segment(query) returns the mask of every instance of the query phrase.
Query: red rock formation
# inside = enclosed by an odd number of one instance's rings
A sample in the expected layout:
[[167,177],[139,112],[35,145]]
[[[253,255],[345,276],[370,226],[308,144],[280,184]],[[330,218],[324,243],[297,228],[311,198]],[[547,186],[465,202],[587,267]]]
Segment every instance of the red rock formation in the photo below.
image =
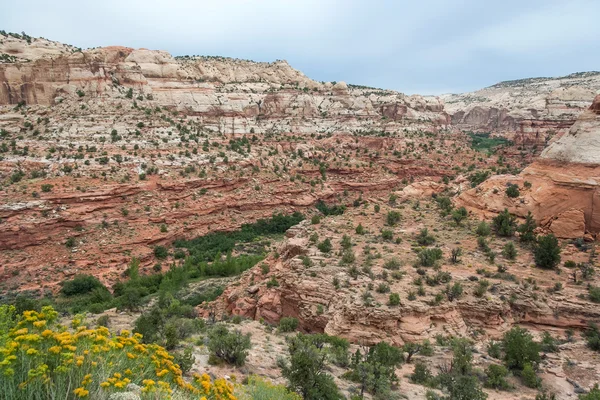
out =
[[[517,176],[494,176],[475,188],[463,193],[458,197],[457,202],[476,212],[486,214],[499,212],[506,208],[515,215],[523,217],[530,211],[541,226],[563,238],[571,238],[582,237],[585,232],[600,233],[600,117],[596,112],[600,99],[596,98],[589,110],[583,113],[567,133],[544,150],[540,159],[526,168]],[[519,185],[521,196],[513,200],[505,195],[506,186],[511,183]]]

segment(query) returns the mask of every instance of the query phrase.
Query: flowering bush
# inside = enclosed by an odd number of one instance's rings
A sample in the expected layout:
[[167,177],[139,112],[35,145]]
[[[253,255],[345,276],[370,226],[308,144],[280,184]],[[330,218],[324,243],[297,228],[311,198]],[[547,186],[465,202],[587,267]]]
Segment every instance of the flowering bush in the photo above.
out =
[[17,319],[11,306],[0,306],[0,392],[6,400],[37,399],[71,399],[86,398],[99,399],[108,398],[111,393],[128,391],[127,386],[131,383],[141,387],[142,399],[170,399],[176,392],[180,397],[210,400],[235,400],[233,385],[222,379],[211,380],[207,374],[195,375],[192,383],[183,380],[181,368],[173,362],[173,357],[162,347],[155,344],[142,344],[140,335],[123,330],[119,335],[114,335],[105,327],[90,329],[82,325],[81,318],[74,317],[70,329],[58,324],[56,311],[51,307],[44,307],[41,312],[26,311]]

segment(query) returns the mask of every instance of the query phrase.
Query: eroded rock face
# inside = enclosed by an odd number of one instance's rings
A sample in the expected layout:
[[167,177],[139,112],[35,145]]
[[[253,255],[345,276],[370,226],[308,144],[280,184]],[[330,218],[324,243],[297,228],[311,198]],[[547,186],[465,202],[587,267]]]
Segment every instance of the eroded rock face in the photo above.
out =
[[9,53],[19,57],[16,62],[0,64],[0,104],[54,105],[68,98],[75,99],[79,97],[108,99],[121,98],[131,89],[135,91],[135,97],[152,98],[158,105],[203,117],[205,125],[235,133],[248,133],[252,130],[284,129],[305,133],[339,128],[338,123],[343,122],[342,131],[373,130],[373,120],[380,121],[384,115],[391,120],[387,129],[409,126],[423,127],[432,123],[441,126],[450,125],[450,119],[444,112],[443,102],[435,97],[409,96],[393,91],[350,87],[344,82],[323,84],[310,79],[284,61],[266,63],[215,57],[187,57],[173,58],[168,52],[114,46],[81,51],[68,46],[42,39],[34,39],[30,45],[23,40],[0,35],[0,53]]
[[559,137],[568,131],[570,127],[600,91],[600,74],[595,72],[573,74],[557,78],[534,78],[503,82],[471,93],[445,95],[441,96],[445,103],[445,109],[451,117],[453,125],[462,129],[499,134],[520,144],[546,146],[554,136]]
[[[584,328],[589,321],[600,320],[600,310],[571,293],[541,300],[534,292],[521,285],[493,281],[489,294],[481,298],[470,295],[476,282],[469,282],[460,266],[449,267],[453,272],[454,279],[462,283],[465,294],[460,300],[435,304],[420,298],[405,301],[406,293],[414,288],[412,284],[413,277],[404,277],[400,281],[388,280],[393,292],[399,292],[402,299],[398,307],[386,305],[381,297],[373,299],[374,304],[365,303],[363,290],[372,281],[366,274],[360,274],[354,278],[349,277],[347,268],[315,251],[309,240],[311,225],[305,221],[287,232],[289,237],[278,250],[279,258],[270,257],[264,262],[271,267],[265,275],[259,266],[247,271],[236,285],[229,286],[221,297],[211,304],[199,306],[198,310],[202,316],[212,312],[239,315],[276,325],[282,317],[294,317],[299,320],[301,329],[308,332],[321,332],[346,338],[353,343],[367,345],[385,341],[396,345],[433,338],[437,335],[467,335],[478,328],[492,337],[498,337],[517,323],[559,328]],[[314,263],[309,272],[300,260],[307,255]],[[512,272],[526,274],[527,268],[514,268]],[[375,277],[382,271],[373,267]],[[345,226],[342,219],[333,225]],[[571,217],[570,213],[564,213],[563,218]],[[273,280],[277,285],[266,285]],[[427,291],[435,289],[427,286]]]
[[[540,159],[526,168],[517,176],[501,175],[490,178],[476,188],[466,191],[458,197],[457,202],[476,212],[487,214],[497,213],[506,208],[512,213],[520,217],[525,217],[530,210],[540,225],[562,238],[573,238],[582,237],[586,231],[593,233],[600,233],[600,190],[600,116],[597,111],[600,98],[597,96],[592,106],[582,114],[566,135],[553,143],[543,151]],[[508,184],[518,184],[520,191],[520,197],[513,199],[509,198],[505,193]]]
[[595,98],[589,109],[580,116],[576,124],[572,127],[568,133],[564,135],[541,153],[541,158],[550,160],[554,160],[567,163],[592,164],[596,165],[600,164],[600,95]]

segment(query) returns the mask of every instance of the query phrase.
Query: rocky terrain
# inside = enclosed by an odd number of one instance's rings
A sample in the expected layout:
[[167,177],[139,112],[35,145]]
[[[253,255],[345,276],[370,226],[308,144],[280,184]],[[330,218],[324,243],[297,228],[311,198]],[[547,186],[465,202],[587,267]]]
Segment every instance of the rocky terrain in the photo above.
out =
[[[479,186],[464,193],[458,198],[458,202],[473,210],[485,213],[497,213],[506,208],[516,216],[525,217],[530,211],[539,223],[547,228],[559,237],[572,239],[582,237],[587,233],[596,235],[600,228],[598,212],[598,179],[600,175],[598,160],[598,139],[600,131],[600,96],[597,96],[591,106],[582,114],[566,134],[546,148],[539,159],[526,168],[518,175],[498,175],[490,178]],[[509,184],[518,185],[523,191],[522,195],[515,198],[506,197],[505,191]]]
[[[505,82],[466,95],[408,96],[394,91],[310,79],[283,61],[264,63],[226,58],[195,56],[173,57],[168,52],[115,46],[84,50],[41,38],[0,32],[0,300],[12,301],[20,294],[61,298],[64,282],[83,274],[97,277],[115,296],[133,272],[147,277],[200,265],[192,247],[178,246],[182,239],[202,238],[217,232],[240,232],[245,225],[277,214],[303,213],[304,220],[282,235],[263,235],[232,247],[227,255],[219,252],[209,262],[251,255],[262,260],[221,280],[201,275],[185,289],[187,297],[218,286],[224,293],[194,303],[196,314],[207,319],[243,317],[240,328],[256,337],[246,368],[208,365],[205,348],[196,346],[194,370],[248,376],[253,371],[284,384],[276,359],[285,352],[285,335],[272,332],[283,317],[296,318],[301,332],[330,334],[349,340],[353,350],[383,341],[398,346],[430,340],[439,342],[430,358],[416,356],[441,370],[450,357],[449,337],[467,337],[474,343],[476,368],[485,368],[494,360],[486,355],[487,346],[515,326],[526,326],[539,340],[545,331],[560,339],[560,352],[546,353],[538,371],[544,388],[564,400],[589,390],[600,380],[599,354],[587,348],[582,335],[590,322],[600,322],[600,311],[590,293],[599,285],[595,241],[600,225],[596,211],[600,145],[600,74],[596,72]],[[481,221],[494,218],[506,208],[521,223],[531,211],[537,234],[552,233],[560,238],[561,262],[553,271],[537,268],[532,243],[521,242],[521,231],[503,237],[481,232]],[[112,319],[113,328],[131,328],[140,313],[157,303],[157,288],[128,314],[96,309]],[[516,389],[508,393],[485,389],[491,399],[534,399],[538,390],[523,387],[517,375],[510,377]],[[413,368],[409,363],[395,371],[408,398],[425,398],[427,389],[407,379]],[[339,367],[332,367],[336,384],[348,395],[356,391]],[[139,259],[139,271],[130,266]]]
[[450,115],[452,125],[465,129],[493,132],[504,136],[519,143],[528,144],[536,144],[543,148],[555,134],[564,134],[600,91],[600,72],[582,72],[556,78],[533,78],[502,82],[471,93],[442,95],[445,105],[444,110]]

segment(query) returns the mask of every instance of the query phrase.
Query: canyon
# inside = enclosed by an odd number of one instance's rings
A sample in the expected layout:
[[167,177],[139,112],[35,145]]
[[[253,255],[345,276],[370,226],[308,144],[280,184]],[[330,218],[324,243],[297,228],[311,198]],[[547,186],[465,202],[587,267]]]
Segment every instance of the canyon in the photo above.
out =
[[[600,311],[588,291],[600,284],[598,273],[583,284],[563,262],[596,267],[595,241],[600,228],[598,184],[600,173],[600,72],[581,72],[557,78],[534,78],[503,82],[471,93],[425,96],[338,82],[316,82],[284,61],[258,62],[221,57],[173,56],[168,52],[115,46],[84,50],[45,39],[0,33],[0,300],[11,300],[22,293],[36,297],[57,296],[64,282],[80,274],[93,275],[109,288],[124,281],[132,258],[139,259],[142,276],[182,266],[190,250],[176,248],[175,241],[230,231],[277,213],[303,212],[305,219],[282,236],[269,237],[263,261],[227,282],[222,295],[195,307],[202,318],[239,316],[249,320],[243,326],[265,341],[267,327],[276,326],[284,316],[297,318],[300,331],[340,336],[357,347],[384,341],[396,345],[450,336],[471,337],[480,350],[516,325],[529,327],[538,338],[547,330],[562,337],[566,331],[587,329],[589,322],[600,322]],[[530,245],[522,244],[514,258],[506,257],[504,249],[514,238],[484,236],[490,249],[483,251],[477,231],[481,221],[489,221],[506,209],[522,223],[531,212],[540,235],[552,233],[561,240],[562,262],[556,273],[536,268]],[[571,397],[575,380],[588,390],[600,380],[599,359],[580,338],[564,344],[565,353],[544,359],[543,378],[562,400]],[[437,248],[445,255],[430,269],[417,264],[421,250]],[[343,206],[344,212],[329,215],[315,206],[323,204]],[[418,236],[426,228],[436,245],[419,243]],[[459,299],[449,296],[450,280],[462,287]],[[399,294],[399,305],[386,304],[390,292]],[[321,251],[318,243],[330,239],[331,251]],[[408,385],[418,398],[425,398],[424,390]],[[460,248],[460,262],[450,262],[450,255]],[[517,185],[518,196],[507,196],[507,188]],[[167,257],[157,258],[156,248],[168,249]],[[464,221],[451,213],[465,207]],[[490,393],[490,398],[505,399],[512,397]],[[477,294],[482,282],[488,282],[483,294]],[[388,221],[397,212],[399,221]],[[581,360],[572,366],[569,357]]]

